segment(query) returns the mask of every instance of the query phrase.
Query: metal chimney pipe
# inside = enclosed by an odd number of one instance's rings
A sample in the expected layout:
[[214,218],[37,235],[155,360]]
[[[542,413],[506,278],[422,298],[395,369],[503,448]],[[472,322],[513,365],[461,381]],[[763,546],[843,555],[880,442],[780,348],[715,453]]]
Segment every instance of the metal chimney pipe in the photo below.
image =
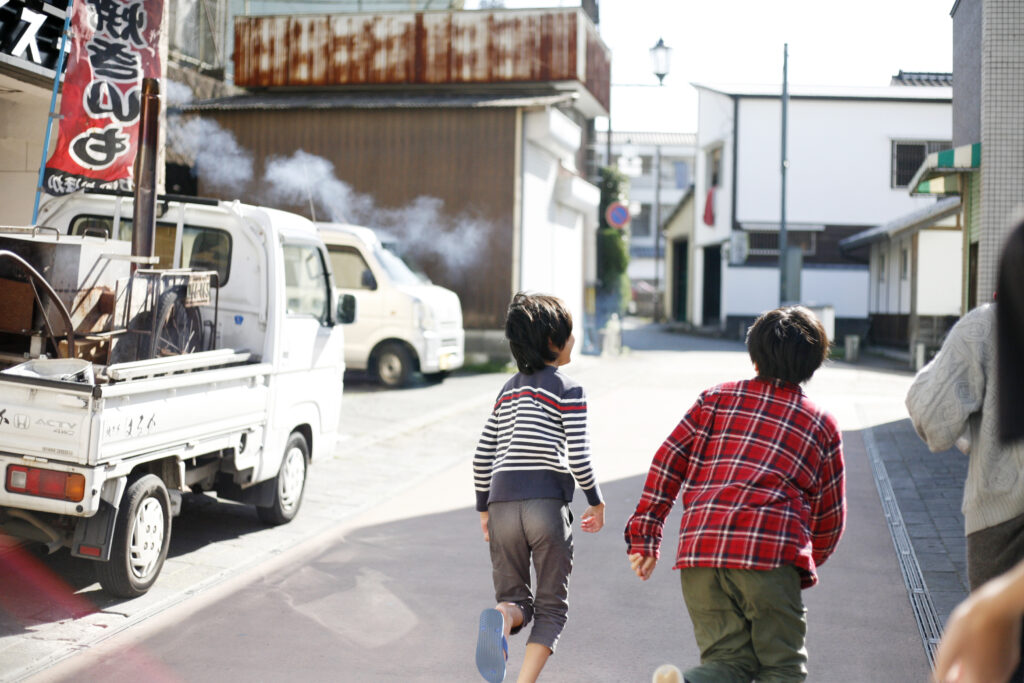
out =
[[[132,256],[154,256],[155,232],[156,177],[157,151],[160,105],[159,85],[157,79],[143,78],[142,97],[137,150],[134,171],[134,181],[135,185],[132,242]],[[133,272],[137,266],[132,264]]]

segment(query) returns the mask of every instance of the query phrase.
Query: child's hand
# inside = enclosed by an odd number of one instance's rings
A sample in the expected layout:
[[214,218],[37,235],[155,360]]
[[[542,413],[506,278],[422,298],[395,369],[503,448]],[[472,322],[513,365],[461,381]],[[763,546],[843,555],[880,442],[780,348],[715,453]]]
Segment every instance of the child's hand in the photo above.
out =
[[603,503],[598,505],[588,507],[583,514],[580,525],[582,530],[589,533],[595,533],[601,530],[604,525],[604,510],[605,506]]
[[646,581],[651,575],[657,563],[657,558],[650,556],[644,556],[639,553],[634,553],[629,555],[630,564],[633,571],[641,580]]
[[489,532],[488,528],[489,512],[485,511],[479,513],[480,517],[481,528],[483,533],[483,538],[485,542],[489,542]]

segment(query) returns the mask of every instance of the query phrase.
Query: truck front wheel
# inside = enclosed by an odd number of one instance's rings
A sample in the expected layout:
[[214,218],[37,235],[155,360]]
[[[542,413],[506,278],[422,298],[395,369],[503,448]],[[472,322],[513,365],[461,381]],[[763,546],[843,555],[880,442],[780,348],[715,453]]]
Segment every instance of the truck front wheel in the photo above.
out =
[[116,521],[110,557],[109,561],[96,563],[96,573],[100,584],[105,591],[118,597],[133,598],[145,594],[151,587],[160,573],[168,551],[171,527],[170,502],[167,490],[160,478],[151,474],[147,474],[130,483],[124,493]]
[[294,432],[289,437],[279,471],[274,481],[274,502],[268,507],[257,506],[257,513],[261,520],[268,524],[279,525],[291,521],[297,513],[302,502],[307,475],[309,452],[306,440],[301,433]]
[[400,343],[390,342],[381,346],[374,354],[371,365],[374,374],[381,384],[389,388],[395,388],[403,386],[408,382],[413,370],[413,359],[408,350]]

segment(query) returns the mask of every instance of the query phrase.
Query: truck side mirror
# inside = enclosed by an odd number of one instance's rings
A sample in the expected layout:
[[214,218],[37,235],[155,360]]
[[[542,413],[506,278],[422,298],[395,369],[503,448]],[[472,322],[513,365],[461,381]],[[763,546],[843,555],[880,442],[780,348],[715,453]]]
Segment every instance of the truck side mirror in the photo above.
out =
[[354,295],[350,294],[340,294],[336,310],[338,322],[342,324],[350,324],[354,322],[356,318],[356,300]]

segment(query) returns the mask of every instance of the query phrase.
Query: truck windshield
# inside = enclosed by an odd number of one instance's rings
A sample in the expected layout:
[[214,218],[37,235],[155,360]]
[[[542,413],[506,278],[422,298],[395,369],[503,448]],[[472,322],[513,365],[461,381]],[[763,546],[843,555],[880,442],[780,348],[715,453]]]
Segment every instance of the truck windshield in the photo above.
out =
[[395,284],[404,285],[420,285],[424,284],[423,280],[411,270],[401,258],[384,248],[378,246],[374,248],[374,253],[378,261],[387,273],[389,277]]

